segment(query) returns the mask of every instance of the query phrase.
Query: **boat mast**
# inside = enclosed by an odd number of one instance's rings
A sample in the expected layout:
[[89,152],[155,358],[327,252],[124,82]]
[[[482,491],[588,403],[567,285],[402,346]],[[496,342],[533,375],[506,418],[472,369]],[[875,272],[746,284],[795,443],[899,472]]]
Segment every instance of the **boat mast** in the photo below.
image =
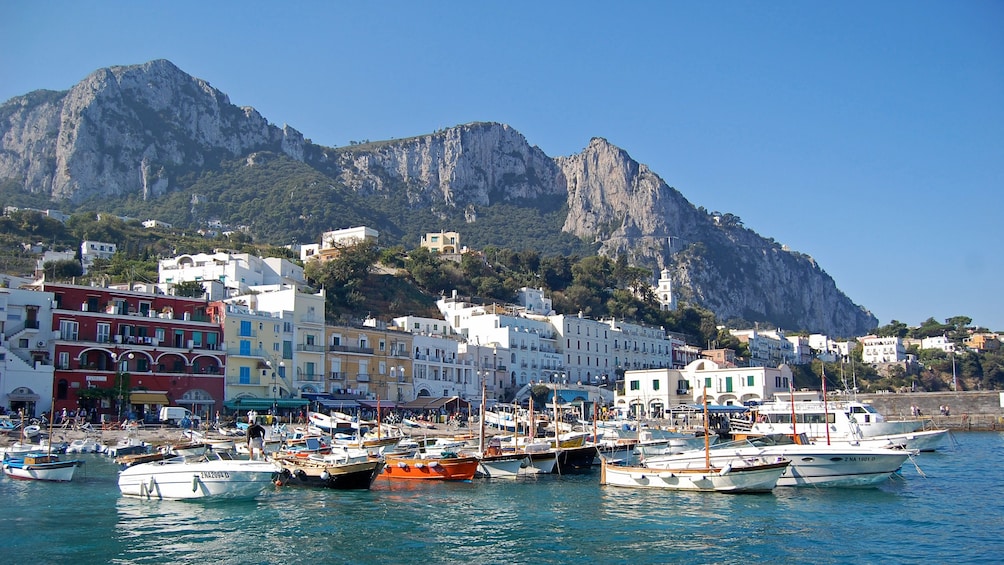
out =
[[486,406],[485,407],[486,399],[486,388],[485,381],[482,379],[482,394],[480,416],[480,428],[479,449],[483,457],[485,453],[485,428]]
[[796,421],[796,415],[793,383],[794,377],[793,374],[789,383],[789,390],[791,409],[791,414],[792,432],[793,438],[797,436]]
[[707,387],[705,384],[703,391],[704,424],[704,440],[705,462],[705,469],[709,470],[711,466],[710,463],[710,449],[709,428],[710,424],[709,419],[707,395]]
[[830,445],[830,431],[828,411],[827,391],[826,387],[825,366],[825,361],[821,361],[821,375],[824,412],[824,423],[826,430],[827,445]]

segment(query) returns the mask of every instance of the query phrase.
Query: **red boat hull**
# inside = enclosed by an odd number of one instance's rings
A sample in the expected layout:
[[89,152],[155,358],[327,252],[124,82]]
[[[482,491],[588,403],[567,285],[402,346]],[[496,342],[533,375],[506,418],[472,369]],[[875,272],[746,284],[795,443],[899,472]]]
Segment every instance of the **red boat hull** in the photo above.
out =
[[475,457],[466,457],[431,459],[396,457],[388,457],[381,478],[396,480],[452,480],[457,481],[472,480],[479,466],[479,460]]

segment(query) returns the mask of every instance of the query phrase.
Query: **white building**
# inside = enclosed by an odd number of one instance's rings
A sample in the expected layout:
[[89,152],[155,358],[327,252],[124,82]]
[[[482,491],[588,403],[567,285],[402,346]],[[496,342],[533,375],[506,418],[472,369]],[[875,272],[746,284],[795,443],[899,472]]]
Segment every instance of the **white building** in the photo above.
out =
[[95,259],[105,259],[110,260],[117,250],[117,245],[112,243],[108,243],[88,240],[84,240],[81,245],[81,259],[83,272],[86,274],[93,263]]
[[937,349],[948,353],[956,351],[953,343],[948,340],[946,336],[942,335],[943,336],[936,336],[924,338],[921,341],[920,349]]
[[173,227],[173,225],[169,223],[154,219],[149,219],[142,222],[142,226],[147,229],[156,228],[160,228],[169,229]]
[[656,296],[660,304],[660,309],[666,311],[675,311],[677,307],[676,299],[672,291],[672,275],[670,269],[663,269],[657,282]]
[[26,415],[38,416],[51,410],[54,388],[53,384],[54,368],[52,361],[53,344],[52,313],[54,293],[10,288],[0,288],[0,404],[9,412],[23,409]]
[[460,343],[456,338],[425,334],[415,334],[413,338],[412,375],[414,390],[413,399],[420,396],[437,397],[461,396],[468,399],[475,398],[480,399],[480,383],[475,383],[471,374],[462,370],[459,353]]
[[[186,254],[159,261],[159,284],[165,293],[170,293],[171,286],[184,281],[193,281],[202,282],[209,300],[220,300],[248,293],[254,287],[266,285],[283,285],[306,286],[303,268],[283,258],[263,258],[245,253],[234,253],[226,251],[218,251],[211,254]],[[210,282],[219,282],[222,286],[207,284]],[[219,295],[221,289],[224,295]]]
[[747,402],[768,400],[778,392],[787,392],[793,384],[791,368],[785,363],[777,367],[721,367],[710,360],[699,360],[688,365],[683,371],[689,383],[689,387],[695,403],[702,403],[705,388],[707,391],[709,404],[728,405],[742,405]]
[[901,339],[897,337],[888,337],[866,336],[858,339],[863,345],[862,362],[867,363],[893,363],[905,361],[907,358],[904,346]]
[[302,261],[317,259],[326,260],[332,257],[340,249],[358,244],[367,241],[376,241],[379,237],[379,231],[368,227],[361,226],[357,227],[328,231],[323,233],[319,244],[308,244],[300,246],[300,256]]
[[782,330],[764,331],[755,328],[746,330],[729,330],[730,334],[737,338],[741,342],[747,344],[750,352],[750,365],[755,366],[775,367],[787,363],[798,363],[799,359],[795,352],[794,344],[786,339]]
[[638,418],[664,418],[669,410],[682,404],[692,403],[693,399],[688,388],[688,381],[686,376],[681,370],[668,368],[631,370],[625,372],[623,388],[617,387],[613,406],[619,413]]

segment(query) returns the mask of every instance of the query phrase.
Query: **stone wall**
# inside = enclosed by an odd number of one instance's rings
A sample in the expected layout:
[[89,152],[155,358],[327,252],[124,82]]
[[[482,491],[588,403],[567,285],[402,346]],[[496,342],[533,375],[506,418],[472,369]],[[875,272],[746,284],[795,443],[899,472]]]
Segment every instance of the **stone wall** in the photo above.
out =
[[[928,392],[872,394],[858,394],[857,399],[870,403],[889,419],[911,418],[911,407],[916,406],[924,417],[931,417],[936,426],[957,429],[983,429],[1000,430],[1004,424],[1004,399],[1001,391],[964,391],[960,392]],[[940,406],[948,406],[949,416],[941,415]]]

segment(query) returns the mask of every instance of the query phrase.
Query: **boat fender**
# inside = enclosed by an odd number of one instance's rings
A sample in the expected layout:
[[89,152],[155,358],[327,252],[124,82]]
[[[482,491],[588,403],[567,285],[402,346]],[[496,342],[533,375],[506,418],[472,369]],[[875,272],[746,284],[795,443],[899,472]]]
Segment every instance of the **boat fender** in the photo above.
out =
[[156,486],[155,478],[151,476],[149,480],[149,482],[147,486],[147,491],[148,495],[153,492]]
[[643,474],[633,474],[632,473],[631,478],[637,481],[641,481],[646,479],[646,476]]
[[192,486],[192,492],[197,492],[199,483],[199,479],[198,475],[193,475]]
[[422,463],[417,463],[415,468],[422,469],[426,467],[426,465]]
[[401,461],[397,463],[397,467],[401,468],[402,469],[406,469],[408,468],[408,464],[405,462]]
[[306,476],[306,472],[301,469],[296,471],[296,476],[298,480],[305,480]]
[[437,468],[441,467],[441,465],[439,461],[431,461],[429,465],[430,467]]
[[670,472],[671,473],[660,473],[658,476],[662,479],[670,479],[675,477],[675,474]]
[[325,481],[326,481],[330,478],[330,474],[325,468],[320,475],[320,478]]
[[719,475],[720,476],[724,476],[730,473],[732,469],[732,464],[730,463],[720,470]]

